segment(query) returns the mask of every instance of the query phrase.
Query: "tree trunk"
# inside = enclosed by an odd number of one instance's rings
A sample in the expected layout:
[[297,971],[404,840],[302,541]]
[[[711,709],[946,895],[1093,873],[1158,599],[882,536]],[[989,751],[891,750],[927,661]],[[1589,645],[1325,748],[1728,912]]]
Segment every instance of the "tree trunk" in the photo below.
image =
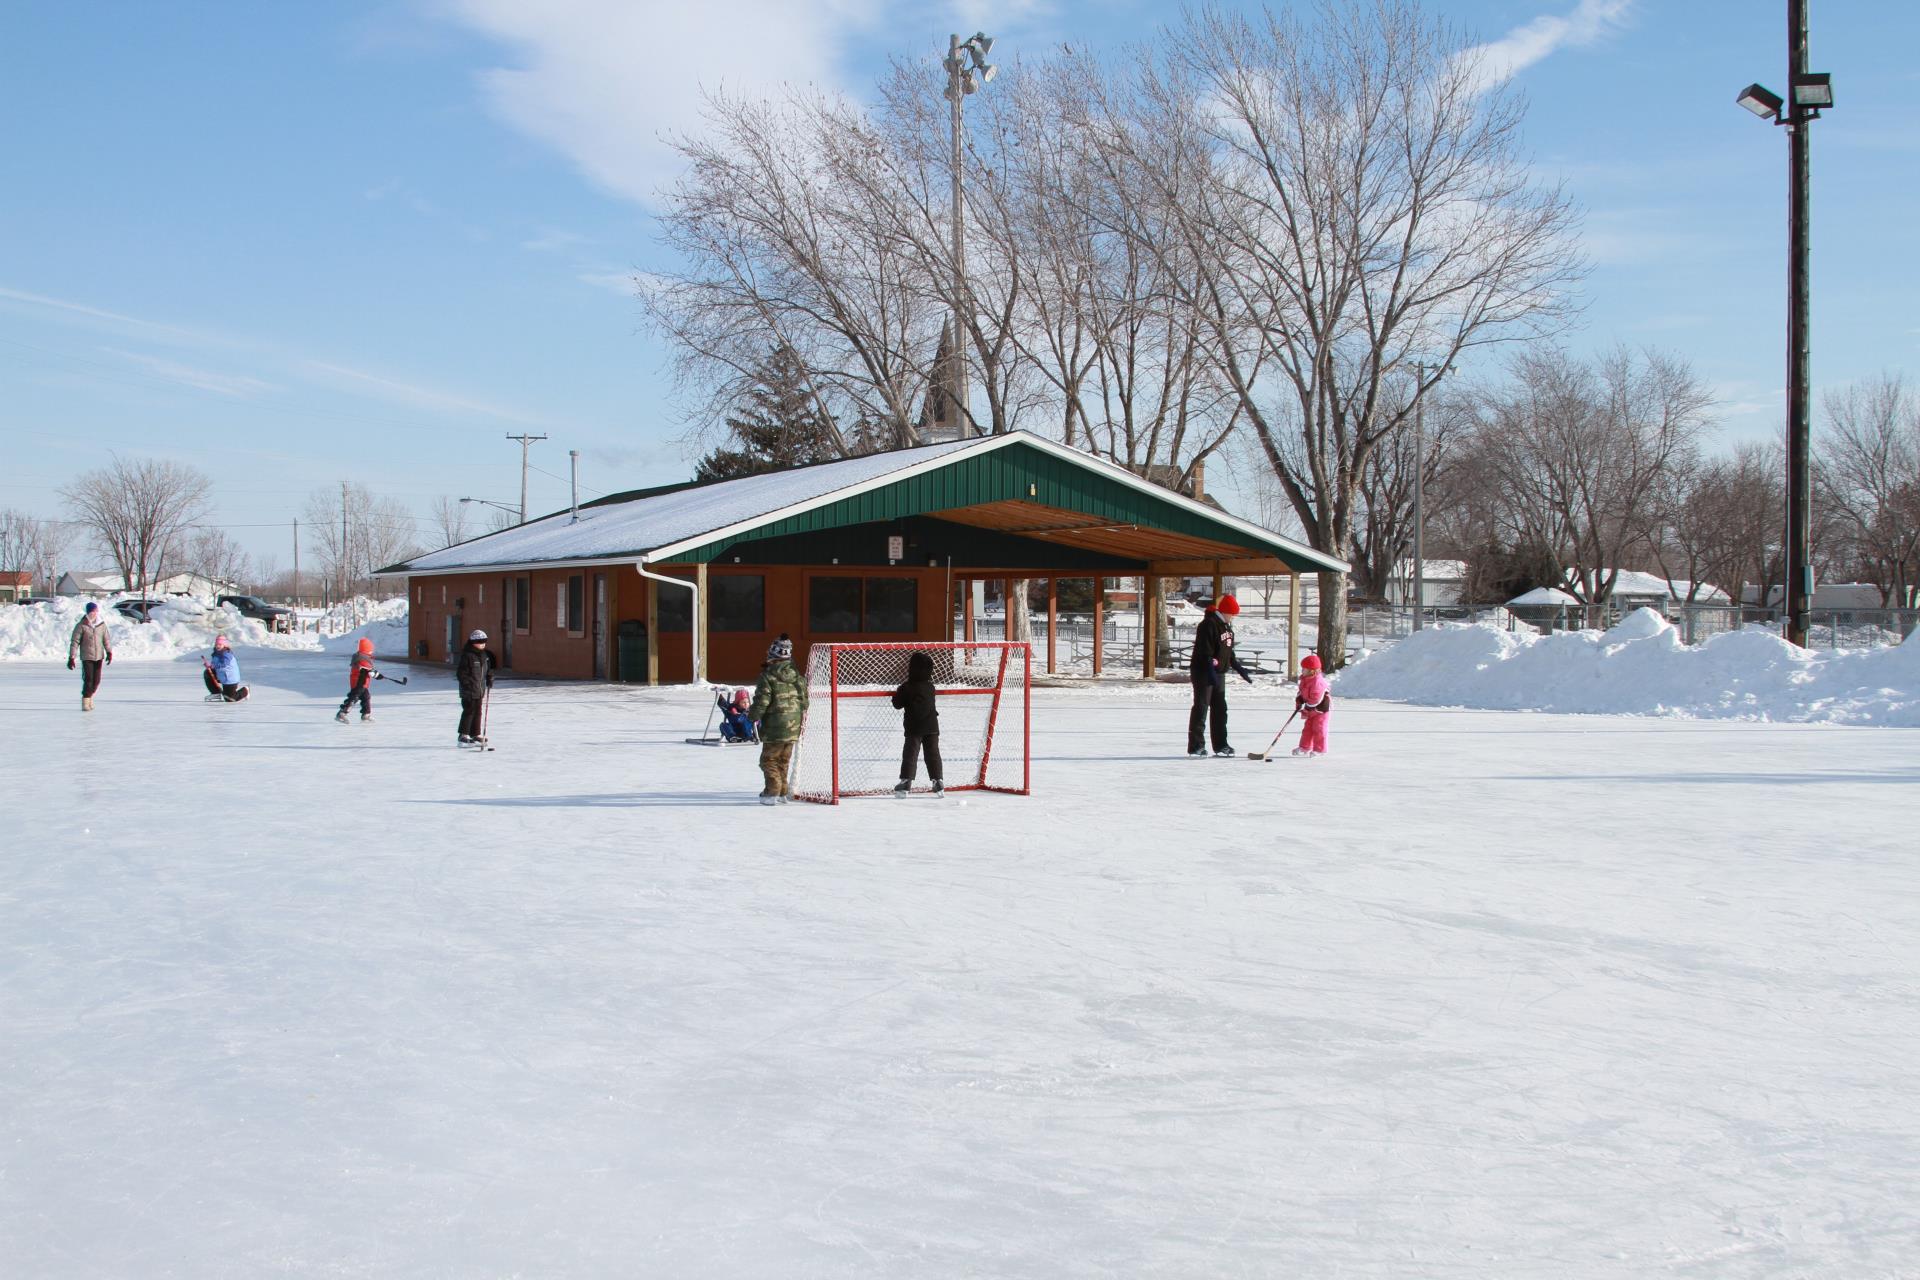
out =
[[1348,622],[1347,592],[1348,574],[1344,572],[1322,572],[1318,574],[1318,618],[1316,648],[1326,672],[1338,670],[1345,665],[1345,646]]
[[1032,642],[1032,623],[1030,603],[1028,597],[1028,580],[1016,580],[1011,583],[1005,606],[1005,639],[1011,642]]
[[1156,589],[1148,605],[1151,610],[1149,622],[1153,629],[1157,667],[1171,667],[1173,663],[1171,652],[1171,638],[1166,604],[1169,578],[1161,577],[1155,580]]

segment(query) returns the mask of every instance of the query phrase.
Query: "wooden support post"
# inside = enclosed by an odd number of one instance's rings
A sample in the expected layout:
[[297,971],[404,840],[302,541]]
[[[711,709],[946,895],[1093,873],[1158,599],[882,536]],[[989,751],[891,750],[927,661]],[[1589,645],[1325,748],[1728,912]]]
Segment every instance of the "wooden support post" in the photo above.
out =
[[1092,615],[1093,627],[1093,674],[1097,677],[1103,672],[1103,653],[1105,610],[1105,578],[1096,576],[1094,580]]
[[1212,593],[1213,599],[1217,604],[1223,593],[1224,579],[1219,561],[1215,560],[1213,564],[1212,585]]
[[642,579],[646,595],[647,659],[646,684],[656,687],[659,683],[659,622],[658,595],[662,584],[649,579]]
[[708,564],[701,562],[695,568],[695,585],[697,589],[698,607],[693,623],[698,657],[692,679],[696,684],[707,681],[710,668],[710,656],[708,650],[709,616],[710,609]]
[[1299,659],[1300,575],[1297,569],[1289,569],[1289,594],[1287,624],[1287,670],[1289,678],[1298,680],[1300,673]]
[[972,580],[962,578],[959,582],[963,598],[963,639],[970,644],[976,639],[973,606],[974,593],[972,587]]
[[1058,598],[1057,578],[1050,575],[1047,581],[1047,671],[1049,675],[1055,674],[1057,669]]
[[1157,623],[1159,578],[1151,575],[1143,578],[1140,599],[1140,613],[1142,629],[1143,678],[1151,680],[1155,677],[1157,666]]

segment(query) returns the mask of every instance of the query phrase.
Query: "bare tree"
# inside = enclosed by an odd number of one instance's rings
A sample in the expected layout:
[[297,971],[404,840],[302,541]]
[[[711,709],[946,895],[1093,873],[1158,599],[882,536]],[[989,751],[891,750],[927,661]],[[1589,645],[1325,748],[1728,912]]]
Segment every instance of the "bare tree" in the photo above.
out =
[[41,519],[17,510],[0,510],[0,570],[28,574],[31,580],[29,586],[50,591],[58,573],[59,560],[74,536],[75,527],[67,522]]
[[444,494],[435,499],[430,514],[432,526],[436,531],[442,547],[449,546],[465,541],[469,536],[468,505]]
[[1694,603],[1709,584],[1726,592],[1732,605],[1742,605],[1750,585],[1758,602],[1765,603],[1767,584],[1783,580],[1782,539],[1784,527],[1784,456],[1780,446],[1749,443],[1738,446],[1727,455],[1675,465],[1663,487],[1664,518],[1652,545],[1655,560],[1672,588],[1686,581],[1685,602]]
[[322,579],[343,595],[375,591],[374,571],[417,554],[420,549],[412,515],[396,498],[375,496],[362,484],[346,483],[339,489],[321,489],[311,494],[301,520]]
[[1839,543],[1854,572],[1879,586],[1885,605],[1910,608],[1920,590],[1920,398],[1899,374],[1888,374],[1867,383],[1832,391],[1825,398],[1826,429],[1820,442],[1818,473],[1821,493],[1835,518]]
[[177,462],[149,459],[122,459],[116,455],[109,466],[85,473],[59,492],[72,508],[76,521],[90,533],[100,554],[111,558],[129,589],[143,594],[165,559],[183,556],[187,529],[204,511],[211,482],[204,472]]
[[[1398,431],[1439,377],[1438,371],[1396,393],[1415,360],[1443,367],[1474,348],[1540,337],[1561,324],[1581,262],[1566,241],[1575,217],[1563,192],[1535,182],[1519,143],[1524,103],[1487,78],[1462,35],[1400,0],[1329,0],[1311,20],[1267,11],[1256,20],[1211,9],[1188,15],[1145,76],[1152,114],[1129,122],[1108,112],[1108,143],[1149,176],[1159,196],[1156,244],[1178,244],[1194,269],[1173,276],[1213,334],[1208,349],[1315,547],[1344,558],[1351,553],[1362,485],[1374,451]],[[1344,661],[1346,574],[1321,575],[1318,647],[1331,666]]]
[[188,570],[224,589],[238,589],[253,577],[248,555],[241,546],[222,529],[211,527],[202,527],[192,531],[180,560]]
[[1565,590],[1584,603],[1596,604],[1610,597],[1620,569],[1651,544],[1662,515],[1661,495],[1674,469],[1689,461],[1712,398],[1685,362],[1665,354],[1615,349],[1589,365],[1562,351],[1531,352],[1514,359],[1512,385],[1490,392],[1481,413],[1482,461],[1495,480],[1508,546],[1549,549],[1566,571]]

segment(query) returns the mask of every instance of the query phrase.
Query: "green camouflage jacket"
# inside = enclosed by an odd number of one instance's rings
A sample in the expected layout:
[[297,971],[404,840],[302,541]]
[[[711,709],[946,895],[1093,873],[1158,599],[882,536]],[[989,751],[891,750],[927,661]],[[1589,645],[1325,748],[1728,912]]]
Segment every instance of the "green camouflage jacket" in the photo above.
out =
[[808,691],[805,677],[799,673],[792,662],[783,660],[769,665],[759,677],[749,715],[758,722],[761,741],[772,742],[792,741],[799,738],[808,706]]

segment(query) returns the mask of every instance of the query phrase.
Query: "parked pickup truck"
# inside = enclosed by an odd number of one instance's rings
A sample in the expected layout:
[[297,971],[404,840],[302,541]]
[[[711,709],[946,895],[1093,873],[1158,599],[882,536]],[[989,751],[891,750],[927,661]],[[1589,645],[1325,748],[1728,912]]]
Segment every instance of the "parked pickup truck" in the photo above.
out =
[[296,614],[291,609],[271,604],[256,596],[248,595],[224,595],[217,598],[217,604],[232,607],[243,616],[262,622],[272,631],[292,631]]

